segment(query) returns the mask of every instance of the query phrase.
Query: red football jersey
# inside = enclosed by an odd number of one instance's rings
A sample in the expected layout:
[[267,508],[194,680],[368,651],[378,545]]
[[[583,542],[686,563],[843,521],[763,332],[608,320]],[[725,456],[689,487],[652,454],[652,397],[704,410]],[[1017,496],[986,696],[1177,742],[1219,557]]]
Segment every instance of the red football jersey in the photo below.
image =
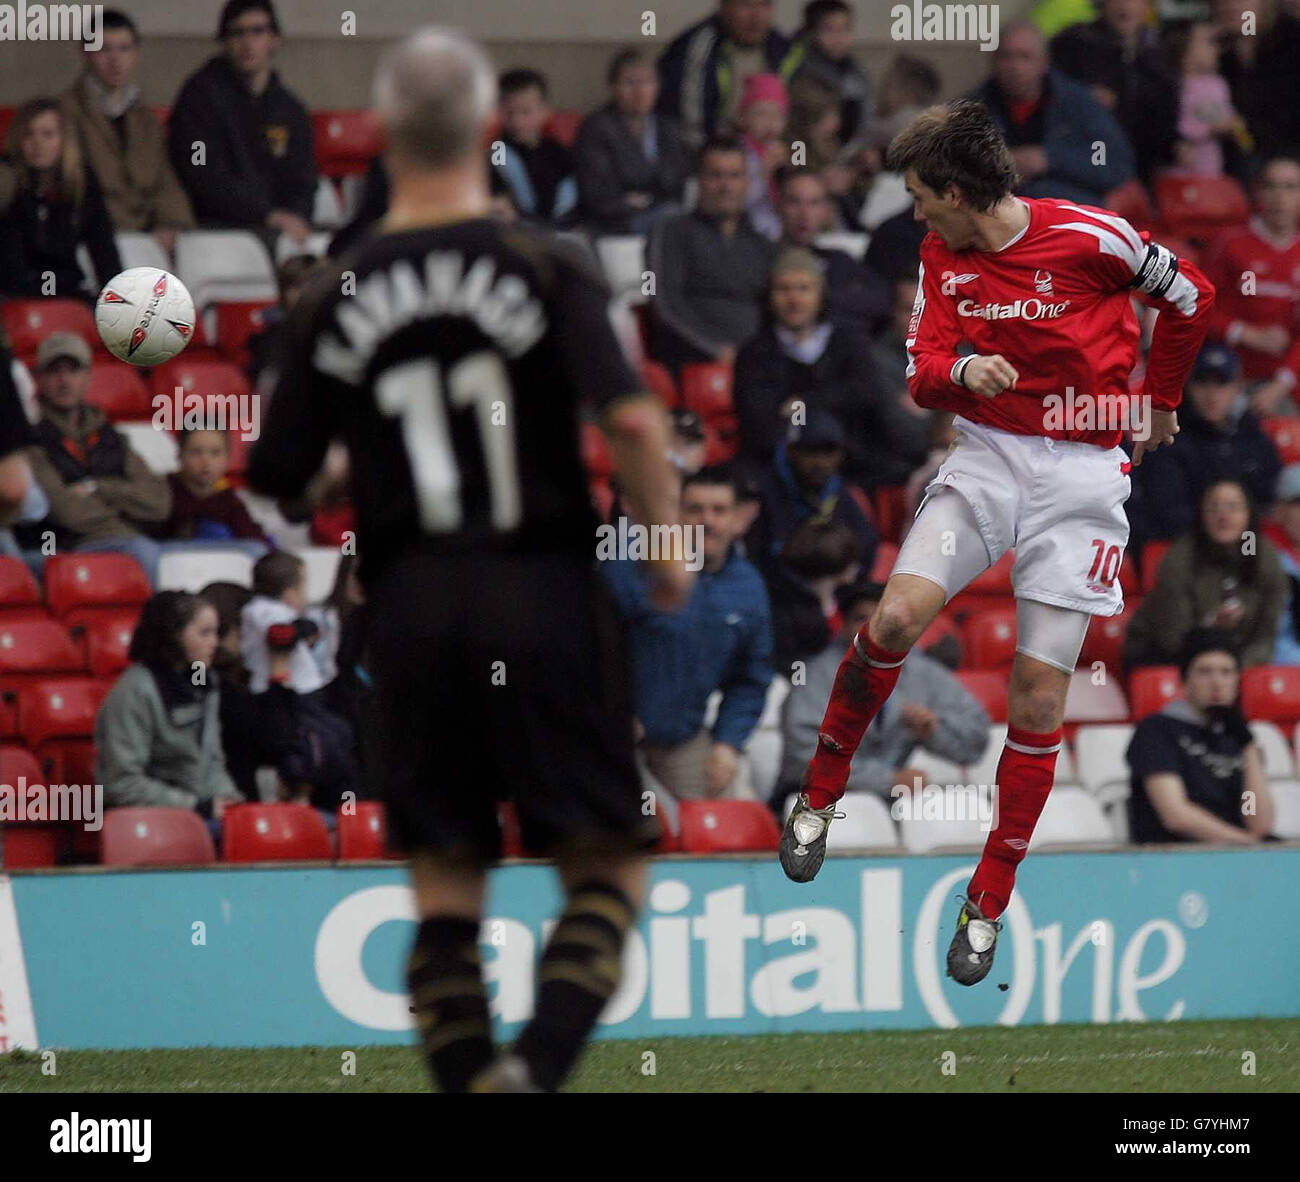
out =
[[[1109,449],[1124,436],[1112,416],[1097,430],[1099,415],[1128,397],[1128,380],[1137,356],[1140,329],[1130,301],[1134,295],[1159,311],[1142,389],[1155,409],[1174,409],[1180,402],[1184,384],[1207,331],[1215,290],[1198,269],[1182,259],[1174,272],[1171,255],[1114,213],[1057,199],[1023,199],[1031,218],[1024,231],[998,251],[950,250],[933,231],[923,239],[918,291],[907,339],[909,388],[918,406],[949,411],[1008,432],[1084,441]],[[987,399],[952,380],[963,342],[980,355],[1002,355],[1019,373],[1016,388]]]

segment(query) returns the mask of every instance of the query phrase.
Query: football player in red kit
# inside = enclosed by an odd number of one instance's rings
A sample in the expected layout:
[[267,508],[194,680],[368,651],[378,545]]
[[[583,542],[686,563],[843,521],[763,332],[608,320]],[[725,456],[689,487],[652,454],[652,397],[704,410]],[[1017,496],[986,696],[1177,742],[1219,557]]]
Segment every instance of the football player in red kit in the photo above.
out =
[[[1018,641],[1009,686],[1008,736],[998,764],[996,821],[968,890],[948,957],[948,974],[969,985],[987,975],[1014,879],[1053,781],[1068,687],[1091,616],[1114,616],[1124,609],[1118,574],[1129,532],[1124,506],[1130,490],[1130,459],[1119,444],[1130,422],[1135,440],[1132,464],[1148,450],[1173,441],[1183,384],[1205,334],[1214,290],[1199,271],[1114,214],[1062,200],[1017,198],[1015,164],[984,106],[968,101],[923,112],[890,145],[890,167],[904,173],[917,217],[930,230],[922,244],[918,292],[906,341],[910,392],[920,407],[956,412],[957,441],[927,491],[874,616],[855,638],[839,668],[816,748],[782,838],[779,860],[790,879],[809,882],[824,861],[826,836],[862,734],[893,689],[908,651],[949,600],[1013,546]],[[1143,387],[1129,405],[1128,380],[1137,356],[1139,329],[1132,296],[1158,311]]]

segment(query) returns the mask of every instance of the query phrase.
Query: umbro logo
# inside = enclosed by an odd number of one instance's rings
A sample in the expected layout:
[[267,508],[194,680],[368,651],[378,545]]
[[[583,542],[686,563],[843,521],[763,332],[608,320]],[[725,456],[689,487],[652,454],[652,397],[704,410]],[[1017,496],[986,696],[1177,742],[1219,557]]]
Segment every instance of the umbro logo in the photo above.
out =
[[944,272],[942,276],[941,293],[948,296],[954,296],[958,285],[968,283],[978,278],[976,273],[968,273],[959,275],[952,272]]
[[1003,843],[1012,848],[1018,850],[1023,850],[1028,848],[1029,843],[1025,839],[1019,838],[1006,838]]

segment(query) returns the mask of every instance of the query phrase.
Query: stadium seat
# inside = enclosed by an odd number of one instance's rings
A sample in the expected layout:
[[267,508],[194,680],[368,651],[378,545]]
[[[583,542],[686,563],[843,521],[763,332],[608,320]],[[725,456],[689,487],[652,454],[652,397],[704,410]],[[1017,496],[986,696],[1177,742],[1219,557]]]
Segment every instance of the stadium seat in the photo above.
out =
[[253,560],[248,553],[237,549],[222,549],[215,542],[212,549],[188,549],[164,550],[160,558],[157,578],[158,590],[182,590],[194,593],[213,581],[228,581],[251,587]]
[[903,521],[906,514],[906,487],[902,485],[879,485],[874,492],[874,515],[875,523],[881,539],[896,543],[900,541]]
[[973,669],[988,669],[1009,673],[1014,658],[1016,646],[1016,610],[1012,609],[983,609],[968,617],[963,628],[963,640],[967,664]]
[[939,810],[948,815],[937,817],[926,815],[924,801],[914,801],[914,807],[903,812],[898,821],[898,832],[905,852],[916,854],[938,851],[981,851],[986,841],[988,821],[981,821],[981,813],[991,820],[992,812],[991,786],[977,786],[979,798],[974,800],[969,792],[947,795],[945,799],[953,803],[953,807]]
[[377,118],[369,109],[355,110],[321,110],[312,112],[313,146],[318,171],[326,177],[334,178],[365,173],[373,160],[381,152],[381,133]]
[[950,615],[942,613],[935,618],[918,639],[914,647],[926,652],[939,643],[950,639],[956,647],[957,666],[963,665],[965,658],[961,628]]
[[216,305],[216,343],[223,356],[241,368],[247,365],[249,360],[249,339],[265,330],[264,312],[277,306],[273,301],[259,300],[255,301],[222,301]]
[[55,555],[47,560],[44,571],[47,604],[51,612],[60,619],[69,620],[75,612],[88,608],[107,608],[138,607],[149,599],[151,592],[146,573],[134,559],[124,554],[104,552],[83,554]]
[[1012,570],[1014,563],[1014,550],[1007,550],[1001,558],[970,583],[959,595],[963,597],[986,597],[1007,598],[1013,596]]
[[0,617],[0,683],[9,688],[15,676],[28,679],[33,675],[81,673],[86,669],[85,656],[64,625],[50,618],[40,619],[33,618],[10,620]]
[[1146,187],[1138,180],[1134,178],[1109,191],[1100,202],[1101,207],[1111,211],[1128,221],[1138,230],[1150,228],[1155,220],[1155,211]]
[[363,860],[392,858],[398,856],[390,851],[387,846],[386,816],[383,804],[377,801],[357,801],[352,812],[340,807],[337,816],[338,853],[339,860]]
[[167,252],[153,234],[146,232],[123,231],[115,234],[115,240],[124,270],[139,267],[152,267],[167,271],[171,270],[171,262]]
[[24,824],[0,825],[0,868],[7,870],[46,868],[57,866],[59,859],[59,851],[66,845],[66,833],[63,826],[48,824]]
[[171,808],[124,807],[106,810],[100,842],[100,863],[110,866],[199,865],[215,862],[215,851],[207,824],[198,814],[187,809]]
[[735,414],[732,396],[733,371],[731,365],[719,362],[706,362],[684,365],[680,372],[680,382],[684,407],[693,411],[706,421],[731,418]]
[[1275,807],[1275,817],[1273,832],[1276,836],[1288,840],[1300,840],[1300,782],[1292,780],[1270,782],[1270,787]]
[[870,235],[858,232],[834,231],[819,234],[814,241],[817,248],[837,250],[847,254],[859,262],[864,258],[870,239]]
[[273,301],[278,294],[271,257],[259,238],[250,232],[239,230],[197,230],[183,232],[177,236],[175,272],[189,291],[200,314],[210,305],[225,301]]
[[[965,782],[965,773],[961,765],[929,752],[922,747],[917,747],[908,758],[907,764],[921,773],[924,778],[922,786],[931,785],[946,786]],[[907,783],[905,787],[914,788],[914,783]]]
[[18,558],[0,555],[0,621],[23,617],[43,617],[47,615],[41,599],[40,589],[29,567]]
[[1182,695],[1181,676],[1176,665],[1142,667],[1134,670],[1130,676],[1128,685],[1132,720],[1137,721],[1163,708],[1166,704]]
[[571,149],[584,116],[583,111],[568,109],[555,109],[545,124],[544,133]]
[[957,670],[955,676],[965,689],[983,705],[992,722],[1003,723],[1007,722],[1007,694],[1008,684],[1005,675],[987,670]]
[[658,399],[666,408],[673,409],[679,405],[680,399],[676,384],[670,371],[660,363],[645,358],[640,365],[640,373],[648,392]]
[[[206,401],[232,396],[245,398],[252,393],[246,377],[237,366],[226,360],[192,359],[187,352],[174,359],[153,369],[149,378],[153,395],[172,399],[177,386],[181,388],[187,396],[197,394]],[[236,425],[227,417],[228,428]],[[182,413],[189,408],[181,406]]]
[[1289,779],[1295,776],[1295,765],[1290,745],[1280,729],[1273,722],[1258,720],[1248,724],[1260,752],[1266,776],[1271,779]]
[[44,775],[57,782],[94,783],[94,755],[93,740],[95,720],[100,706],[109,689],[107,684],[89,677],[69,677],[56,679],[43,679],[21,687],[18,692],[20,734],[41,764]]
[[791,690],[790,682],[781,676],[774,676],[770,682],[767,690],[764,707],[758,726],[761,728],[780,729],[784,703]]
[[129,663],[129,649],[140,615],[138,609],[109,609],[91,616],[72,630],[74,635],[80,635],[92,676],[102,679],[116,677]]
[[278,268],[291,257],[306,255],[316,259],[324,258],[333,234],[327,231],[311,232],[303,241],[299,242],[286,233],[281,233],[275,242],[273,253],[274,265]]
[[86,395],[86,401],[104,411],[111,421],[149,419],[153,412],[149,389],[137,370],[131,366],[114,359],[94,362],[91,369],[89,386]]
[[1090,670],[1093,663],[1100,662],[1110,677],[1118,676],[1122,668],[1122,649],[1128,625],[1134,612],[1126,603],[1126,610],[1122,615],[1109,617],[1093,616],[1089,624],[1079,658],[1079,668]]
[[604,432],[595,422],[583,421],[580,425],[580,452],[590,479],[608,480],[612,473],[612,466],[608,443]]
[[9,299],[0,301],[0,322],[14,354],[26,362],[33,362],[40,342],[52,333],[62,331],[72,332],[81,337],[94,349],[102,349],[92,312],[86,303],[78,299],[45,298],[41,299]]
[[311,517],[309,538],[311,545],[333,548],[341,551],[350,534],[355,538],[357,523],[355,507],[352,503],[347,502],[333,506],[318,508]]
[[1281,417],[1265,417],[1260,420],[1260,426],[1272,441],[1284,466],[1300,462],[1300,419]]
[[681,846],[684,851],[692,853],[752,852],[769,852],[778,849],[781,832],[771,812],[764,804],[754,801],[720,799],[716,800],[681,800],[679,804]]
[[305,803],[240,803],[227,808],[222,817],[222,860],[228,862],[326,860],[334,857],[331,839],[323,817],[313,808]]
[[1207,178],[1179,176],[1164,176],[1156,179],[1155,186],[1156,205],[1162,224],[1175,234],[1200,242],[1206,242],[1222,229],[1247,222],[1250,211],[1248,198],[1242,186],[1230,177]]
[[[828,833],[827,840],[828,852],[843,853],[871,850],[896,850],[899,846],[899,837],[886,801],[872,792],[848,791],[838,802],[837,809],[845,815],[835,820]],[[787,819],[798,798],[798,793],[792,793],[786,799],[782,815]]]
[[156,429],[149,422],[118,422],[114,426],[150,470],[162,476],[179,470],[179,446],[176,437],[170,432]]
[[1102,684],[1096,684],[1091,671],[1077,670],[1072,674],[1067,694],[1064,717],[1066,724],[1079,723],[1121,722],[1129,719],[1129,706],[1118,675],[1107,675]]
[[1130,724],[1095,724],[1079,727],[1075,734],[1073,744],[1079,779],[1084,788],[1096,796],[1103,805],[1127,797],[1130,770],[1125,756],[1135,728]]
[[1160,565],[1172,542],[1163,540],[1153,540],[1146,542],[1142,550],[1141,577],[1141,589],[1144,595],[1149,594],[1154,590],[1157,580]]
[[899,548],[896,543],[885,541],[880,541],[877,546],[875,557],[869,575],[871,581],[883,583],[887,581],[897,557]]
[[318,181],[313,201],[313,208],[310,220],[313,227],[335,229],[343,224],[346,220],[344,203],[339,188],[334,181],[327,177],[321,176]]
[[754,793],[761,800],[766,800],[775,787],[779,776],[783,745],[781,732],[777,729],[759,727],[753,732],[745,750],[750,763]]
[[302,559],[306,567],[305,574],[306,596],[308,604],[317,604],[327,599],[333,590],[339,564],[342,556],[338,548],[313,546],[297,550],[297,556]]
[[604,274],[614,296],[628,295],[638,300],[646,298],[642,295],[643,273],[645,269],[645,237],[641,235],[616,235],[596,238],[595,246]]
[[1293,666],[1272,665],[1245,669],[1241,676],[1241,706],[1245,717],[1250,720],[1265,720],[1290,726],[1300,719],[1300,667]]
[[21,777],[28,783],[43,783],[43,773],[38,761],[31,751],[22,746],[14,744],[6,744],[0,747],[0,784],[8,785],[16,788]]
[[1033,832],[1029,847],[1031,852],[1055,847],[1085,845],[1110,845],[1114,843],[1114,834],[1099,802],[1082,787],[1053,786]]

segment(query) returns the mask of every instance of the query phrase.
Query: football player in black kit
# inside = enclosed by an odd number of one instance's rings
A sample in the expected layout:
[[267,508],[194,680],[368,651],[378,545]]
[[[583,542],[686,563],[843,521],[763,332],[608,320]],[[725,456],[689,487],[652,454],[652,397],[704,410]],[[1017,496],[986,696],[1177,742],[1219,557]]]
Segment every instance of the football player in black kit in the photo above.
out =
[[[644,815],[633,755],[633,709],[618,625],[594,563],[596,525],[579,451],[579,406],[598,412],[631,515],[645,524],[677,522],[678,485],[669,463],[667,418],[628,368],[609,325],[607,288],[582,259],[545,233],[492,221],[483,145],[495,104],[494,71],[478,46],[452,31],[425,28],[389,51],[375,76],[375,103],[386,137],[391,206],[377,233],[316,278],[290,318],[288,353],[249,472],[251,485],[281,498],[302,494],[335,437],[347,445],[359,522],[360,572],[372,613],[371,659],[377,694],[382,789],[395,839],[411,854],[420,923],[407,970],[413,1007],[432,1073],[444,1092],[558,1090],[620,979],[622,945],[642,899],[645,852],[659,836],[656,817]],[[489,867],[501,855],[497,801],[514,801],[527,849],[556,858],[565,906],[539,960],[534,1014],[509,1054],[496,1054],[477,941]],[[662,604],[679,605],[690,591],[683,563],[663,560],[652,575]]]

